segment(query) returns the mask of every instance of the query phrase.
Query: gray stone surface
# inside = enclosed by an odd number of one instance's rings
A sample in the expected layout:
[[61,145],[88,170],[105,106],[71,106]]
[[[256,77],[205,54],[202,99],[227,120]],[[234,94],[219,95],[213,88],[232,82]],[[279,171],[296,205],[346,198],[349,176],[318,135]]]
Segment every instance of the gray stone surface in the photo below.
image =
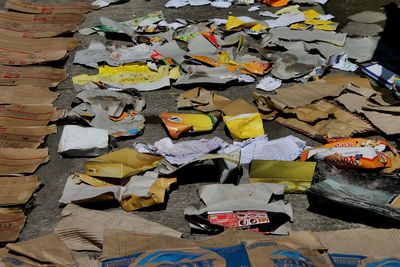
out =
[[[50,147],[51,161],[36,171],[43,183],[43,187],[37,192],[28,216],[27,222],[19,239],[25,240],[51,231],[59,219],[61,208],[58,203],[67,177],[71,172],[82,170],[85,158],[65,159],[61,158],[56,151],[60,135],[58,134],[47,137],[46,145]],[[217,9],[209,6],[203,7],[186,7],[178,9],[165,9],[163,5],[165,1],[160,0],[154,1],[133,0],[119,5],[114,5],[88,14],[82,26],[87,27],[97,25],[101,15],[119,21],[129,20],[134,16],[142,16],[151,11],[162,10],[169,21],[175,18],[194,19],[225,18],[229,15],[249,15],[257,18],[257,12],[251,13],[247,11],[248,7],[233,7],[229,9]],[[186,236],[190,236],[190,230],[183,216],[183,209],[191,203],[199,201],[195,190],[203,183],[218,180],[211,168],[194,169],[179,177],[180,186],[171,193],[165,209],[161,208],[157,210],[139,211],[135,213],[149,219],[162,223],[175,229],[184,232]],[[124,147],[129,146],[135,141],[152,143],[167,135],[157,116],[164,111],[177,111],[175,100],[182,90],[175,88],[143,93],[148,105],[143,113],[146,118],[146,127],[143,135],[133,140],[119,142],[118,147]],[[301,229],[318,231],[323,230],[331,230],[365,226],[360,224],[352,223],[332,218],[336,215],[324,216],[308,211],[308,203],[305,195],[288,195],[287,199],[292,203],[294,210],[294,218],[293,229]],[[365,10],[379,10],[379,6],[391,1],[345,0],[330,0],[325,7],[327,13],[331,13],[335,15],[340,23],[345,23],[345,18],[350,15]],[[74,98],[75,93],[70,78],[61,84],[56,90],[61,94],[55,105],[64,108],[69,107]],[[293,134],[305,140],[311,145],[316,145],[314,141],[272,122],[265,122],[265,129],[271,139]],[[232,98],[242,97],[251,102],[250,94],[255,88],[255,83],[247,86],[234,86],[218,92],[222,95]],[[66,62],[66,68],[71,76],[83,73],[96,72],[82,66],[72,65],[73,51]],[[226,140],[231,140],[226,135],[222,123],[212,133],[200,136],[206,138],[218,136]],[[83,40],[79,49],[86,48],[92,39],[106,40],[98,35],[84,36],[77,34],[75,35]],[[60,133],[62,129],[62,125],[68,122],[58,122]],[[96,208],[102,209],[107,208],[100,205]],[[0,1],[0,6],[4,6],[4,1]],[[265,6],[260,10],[268,10]],[[191,138],[187,137],[182,140]]]

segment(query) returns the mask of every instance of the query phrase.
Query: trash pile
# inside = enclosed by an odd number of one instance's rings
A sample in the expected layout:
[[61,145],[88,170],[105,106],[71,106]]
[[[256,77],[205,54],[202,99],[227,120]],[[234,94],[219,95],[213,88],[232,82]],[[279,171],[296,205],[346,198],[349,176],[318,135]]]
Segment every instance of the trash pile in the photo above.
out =
[[[68,175],[59,203],[63,208],[60,220],[50,234],[25,241],[7,244],[0,252],[0,262],[7,266],[42,266],[48,264],[67,266],[178,266],[189,264],[200,266],[340,266],[371,266],[400,263],[399,229],[356,229],[326,232],[290,231],[296,212],[285,194],[306,194],[312,212],[324,214],[340,210],[350,221],[357,213],[361,218],[390,221],[397,226],[400,220],[399,176],[400,156],[395,143],[400,130],[397,118],[400,113],[398,95],[399,76],[380,62],[372,62],[383,28],[378,24],[388,18],[383,13],[367,11],[349,16],[350,22],[340,31],[333,15],[324,13],[319,4],[326,4],[326,0],[270,0],[257,2],[253,0],[170,0],[165,3],[166,8],[209,5],[216,8],[228,8],[232,5],[249,5],[249,12],[259,11],[257,20],[249,16],[232,16],[195,21],[178,18],[169,23],[160,10],[124,22],[100,16],[98,25],[79,29],[86,13],[117,2],[113,0],[98,0],[92,3],[44,4],[8,0],[4,6],[11,11],[0,13],[1,50],[5,51],[0,59],[1,121],[0,178],[0,206],[25,205],[40,186],[39,176],[12,176],[16,174],[31,174],[48,159],[48,148],[42,148],[46,136],[57,131],[54,121],[65,118],[57,152],[64,158],[79,157],[84,162]],[[184,239],[181,232],[139,216],[140,211],[166,207],[171,191],[178,190],[182,181],[192,182],[185,171],[212,165],[218,180],[198,186],[198,201],[187,203],[183,215],[192,233],[217,235],[203,240]],[[118,148],[124,140],[146,135],[145,97],[151,91],[172,88],[182,89],[176,101],[178,111],[159,113],[160,123],[165,129],[165,137],[155,142],[136,142],[128,147]],[[78,31],[83,35],[100,34],[85,48],[76,52],[72,62],[86,67],[87,72],[71,77],[77,97],[68,110],[59,110],[52,106],[59,94],[49,91],[67,77],[65,70],[54,67],[30,65],[63,60],[80,42],[75,37],[58,37]],[[0,208],[0,242],[11,242],[17,239],[26,219],[21,208]],[[264,121],[273,121],[317,141],[321,145],[313,146],[293,135],[270,139]],[[243,98],[227,98],[214,89],[232,90],[233,85],[254,86],[253,104]],[[227,139],[197,137],[212,132],[223,123]],[[92,257],[75,251],[90,251],[101,253],[101,257]],[[375,91],[368,76],[385,87]],[[102,211],[108,205],[122,209]],[[122,45],[120,39],[129,40]],[[386,97],[391,89],[393,96]]]

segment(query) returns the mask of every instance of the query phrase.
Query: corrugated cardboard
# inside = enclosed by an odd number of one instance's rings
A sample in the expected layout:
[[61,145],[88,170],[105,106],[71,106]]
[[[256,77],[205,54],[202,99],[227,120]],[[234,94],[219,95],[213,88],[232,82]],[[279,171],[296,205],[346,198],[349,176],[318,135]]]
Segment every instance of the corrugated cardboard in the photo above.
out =
[[386,113],[400,114],[400,106],[382,106],[371,104],[370,102],[365,104],[368,104],[363,106],[362,107],[363,110],[378,111]]
[[8,148],[0,148],[0,175],[12,174],[21,173],[32,173],[36,170],[39,165],[44,163],[48,161],[48,148],[40,149],[30,149],[26,148],[22,149]]
[[4,206],[25,204],[31,197],[34,191],[37,190],[40,185],[40,183],[37,176],[17,176],[15,177],[0,177],[0,206]]
[[313,233],[323,247],[328,248],[328,253],[357,254],[372,257],[391,257],[400,255],[400,230],[396,229],[349,229],[345,230]]
[[400,133],[400,125],[399,121],[400,117],[399,115],[392,115],[392,114],[373,111],[365,111],[364,109],[363,113],[372,124],[387,135],[391,135]]
[[84,250],[101,251],[101,247],[103,246],[103,235],[105,230],[109,229],[131,231],[138,231],[153,234],[163,234],[175,237],[180,237],[182,233],[157,223],[145,219],[136,215],[119,210],[108,212],[85,209],[73,204],[69,204],[62,212],[62,217],[60,221],[56,226],[54,230],[59,237],[70,249],[77,250]]
[[85,17],[83,14],[28,14],[24,13],[14,12],[2,11],[4,12],[0,12],[0,19],[18,22],[20,23],[39,24],[44,24],[42,23],[51,24],[69,24],[67,23],[76,24],[80,24],[84,21]]
[[3,264],[8,267],[7,263],[10,266],[15,266],[15,263],[20,264],[17,266],[22,267],[31,267],[33,266],[38,267],[42,267],[42,264],[41,264],[21,255],[13,254],[10,250],[5,248],[1,248],[0,251],[0,265]]
[[334,74],[328,75],[323,77],[323,80],[329,83],[345,86],[345,87],[350,88],[350,90],[360,95],[367,97],[369,97],[375,94],[376,92],[372,87],[368,79],[348,74],[341,73],[339,74]]
[[101,156],[87,161],[85,164],[85,173],[88,175],[98,177],[121,178],[125,178],[133,175],[141,173],[147,170],[155,168],[162,161],[162,157],[146,154],[140,153],[136,150],[131,148],[125,148]]
[[27,104],[23,105],[13,104],[7,105],[0,105],[0,126],[46,126],[50,121],[58,119],[61,114],[50,104],[36,105],[31,105]]
[[78,13],[79,14],[83,14],[96,9],[97,8],[91,5],[87,2],[79,2],[60,4],[42,4],[38,3],[21,1],[17,0],[7,0],[5,4],[5,8],[13,10],[27,13],[42,14],[57,14],[61,13],[74,14]]
[[38,148],[40,144],[44,141],[45,137],[49,134],[57,133],[57,128],[54,124],[49,126],[39,126],[17,127],[0,127],[0,148]]
[[354,112],[358,112],[359,114],[362,110],[362,108],[367,102],[367,98],[363,96],[357,94],[351,93],[345,93],[338,97],[336,100],[337,101],[346,107],[349,111]]
[[29,52],[38,52],[47,51],[49,52],[54,51],[67,50],[67,51],[75,49],[79,45],[80,41],[79,39],[72,37],[64,37],[46,38],[38,39],[24,38],[20,38],[4,35],[0,40],[0,48],[6,49],[14,51]]
[[58,93],[51,92],[48,88],[29,85],[21,85],[17,86],[12,86],[14,87],[6,86],[0,86],[0,104],[46,104],[44,105],[52,104],[58,96]]
[[8,242],[15,241],[18,237],[25,223],[26,218],[23,211],[21,209],[13,208],[0,208],[0,242]]
[[46,235],[36,238],[16,243],[10,243],[6,245],[6,248],[13,252],[37,261],[43,263],[52,263],[61,266],[73,266],[77,264],[71,252],[63,243],[54,233],[51,233]]
[[207,90],[201,87],[197,87],[195,88],[181,93],[177,99],[177,104],[178,108],[188,108],[192,107],[197,110],[203,111],[204,112],[208,112],[216,110],[221,110],[221,108],[226,106],[227,104],[231,103],[231,100],[215,93]]
[[46,87],[55,87],[68,76],[64,69],[60,69],[49,67],[39,66],[41,67],[20,67],[4,66],[0,66],[0,85],[28,85]]
[[[294,129],[312,137],[322,136],[326,138],[349,137],[356,133],[360,133],[372,131],[373,127],[367,122],[357,116],[346,111],[327,101],[322,100],[302,108],[298,114],[296,109],[291,112],[295,112],[298,118],[287,118],[279,117],[275,121],[287,127]],[[302,119],[308,121],[304,118],[309,115],[314,116],[315,110],[325,112],[333,115],[333,119],[329,117],[312,124],[300,120]]]
[[38,52],[20,51],[15,51],[9,48],[8,51],[0,50],[0,64],[9,65],[27,65],[40,63],[60,60],[66,57],[67,53],[67,50],[49,51]]

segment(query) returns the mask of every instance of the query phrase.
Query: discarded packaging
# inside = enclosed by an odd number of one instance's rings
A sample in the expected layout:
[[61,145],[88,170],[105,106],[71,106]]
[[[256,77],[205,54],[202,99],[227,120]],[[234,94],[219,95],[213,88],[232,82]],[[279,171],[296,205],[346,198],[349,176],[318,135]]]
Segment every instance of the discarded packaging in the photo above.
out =
[[264,129],[262,119],[260,113],[248,113],[246,114],[242,114],[234,116],[223,116],[223,120],[227,127],[232,137],[237,140],[241,140],[251,138],[253,138],[264,135]]
[[67,77],[66,71],[63,69],[59,69],[48,67],[18,67],[4,66],[0,66],[0,85],[27,85],[49,87],[55,87],[62,81]]
[[37,176],[17,176],[15,177],[0,177],[0,206],[4,206],[19,205],[27,203],[30,198],[35,191],[39,188],[40,184]]
[[23,211],[21,209],[15,208],[0,208],[0,242],[10,242],[15,241],[18,237],[25,223],[26,218]]
[[33,173],[38,167],[40,165],[48,161],[49,160],[47,148],[39,149],[33,149],[25,148],[21,149],[9,148],[0,148],[0,175],[12,174],[23,173]]

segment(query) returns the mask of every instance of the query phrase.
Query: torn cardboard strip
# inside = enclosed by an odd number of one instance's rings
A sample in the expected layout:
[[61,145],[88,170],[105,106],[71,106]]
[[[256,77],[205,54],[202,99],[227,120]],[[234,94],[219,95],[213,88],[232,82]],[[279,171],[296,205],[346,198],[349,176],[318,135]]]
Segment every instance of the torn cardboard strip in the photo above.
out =
[[58,14],[62,13],[71,14],[83,14],[97,9],[97,7],[93,6],[89,3],[85,2],[80,2],[60,4],[44,4],[31,2],[27,2],[18,0],[7,0],[5,4],[6,9],[18,11],[26,13],[43,14]]
[[72,24],[80,24],[84,21],[85,17],[83,14],[31,14],[15,12],[3,11],[0,14],[0,20],[4,20],[13,21],[20,23],[33,24]]
[[0,206],[4,206],[17,205],[25,204],[31,197],[34,192],[39,188],[40,183],[37,176],[21,176],[19,177],[0,177]]
[[400,125],[398,122],[400,116],[387,113],[378,112],[374,111],[367,111],[365,110],[362,112],[371,123],[380,130],[384,133],[388,135],[392,135],[399,134],[400,132]]
[[70,249],[77,250],[82,250],[101,251],[103,244],[104,231],[107,229],[114,230],[137,231],[153,234],[163,234],[179,238],[183,234],[179,232],[157,223],[155,223],[133,214],[118,210],[110,212],[92,210],[81,208],[73,204],[68,204],[62,212],[62,218],[56,226],[54,230],[58,236]]
[[0,175],[12,174],[23,173],[33,173],[38,167],[40,165],[48,161],[49,160],[47,148],[41,149],[32,149],[26,148],[22,149],[8,148],[0,148]]
[[63,60],[67,55],[67,50],[49,51],[38,52],[22,51],[5,51],[0,46],[0,64],[9,65],[27,65],[47,62],[54,61]]
[[0,66],[0,85],[8,85],[6,86],[14,85],[28,85],[46,87],[55,87],[68,76],[64,69],[60,69],[40,66],[41,67],[18,67],[4,66]]
[[10,252],[15,253],[20,255],[37,261],[41,263],[50,263],[55,264],[61,266],[75,266],[76,262],[71,252],[63,243],[54,233],[52,233],[36,238],[16,243],[10,243],[6,245],[6,248],[10,250]]
[[64,115],[62,110],[57,110],[51,105],[25,105],[11,104],[9,105],[0,105],[0,125],[5,126],[46,126],[50,121],[54,121],[60,118]]
[[19,86],[0,86],[0,94],[1,92],[0,100],[0,104],[35,104],[39,105],[42,104],[47,105],[51,104],[55,101],[58,96],[58,93],[51,92],[48,88],[44,87],[40,87],[27,85],[21,85]]
[[26,218],[23,211],[21,209],[13,208],[0,208],[0,242],[10,242],[15,241],[18,237],[25,223]]
[[18,127],[8,126],[0,127],[0,148],[38,148],[40,144],[44,141],[45,137],[50,134],[57,133],[57,128],[54,124],[49,126],[38,126]]
[[3,49],[12,49],[13,51],[36,52],[41,52],[45,51],[49,52],[54,51],[65,50],[69,51],[75,49],[79,45],[80,41],[79,39],[72,37],[65,37],[45,38],[41,39],[19,38],[6,36],[2,36],[4,37],[0,41],[0,47]]

